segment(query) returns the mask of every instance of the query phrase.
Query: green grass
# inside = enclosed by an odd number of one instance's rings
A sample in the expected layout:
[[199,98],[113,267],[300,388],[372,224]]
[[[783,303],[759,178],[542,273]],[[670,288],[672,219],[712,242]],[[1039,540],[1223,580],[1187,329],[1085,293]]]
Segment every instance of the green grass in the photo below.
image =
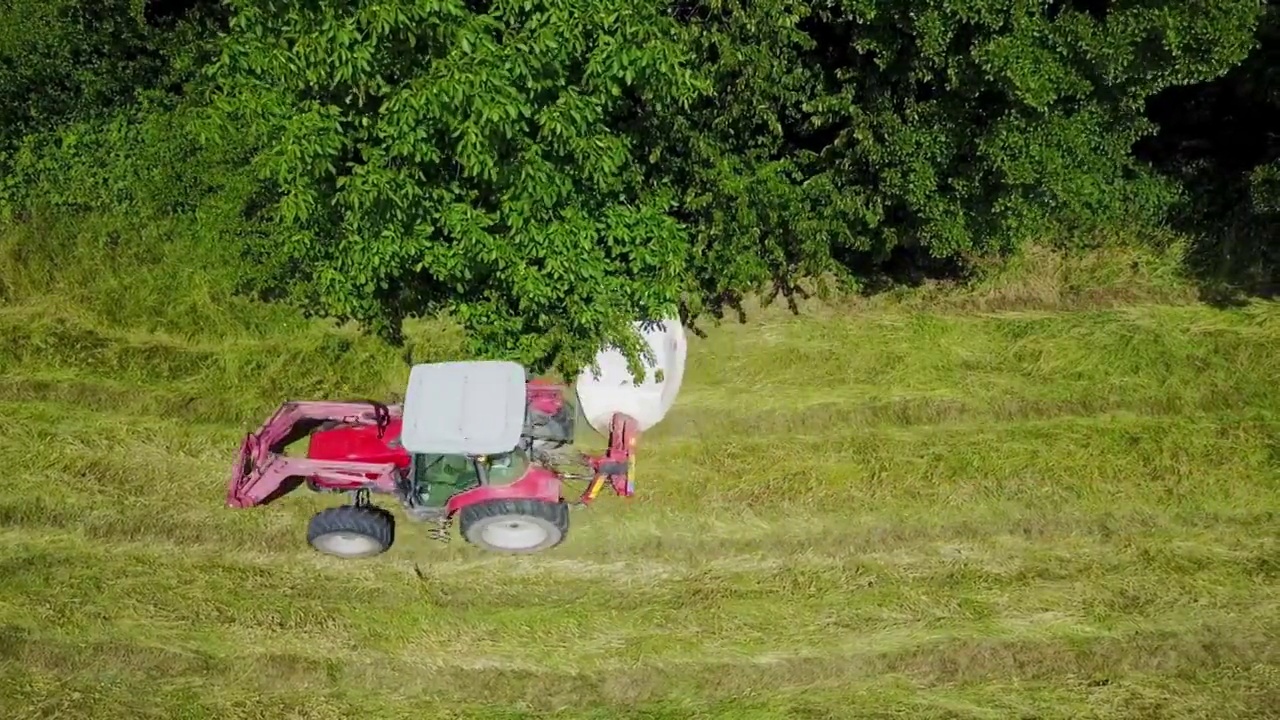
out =
[[[0,313],[0,465],[0,716],[16,718],[828,718],[1280,718],[1280,309],[1265,304],[1220,311],[1195,304],[1173,284],[1136,288],[1159,274],[1137,263],[1103,279],[1004,280],[942,300],[936,293],[810,311],[802,320],[767,311],[693,341],[685,390],[668,420],[644,438],[635,500],[604,497],[594,509],[575,512],[569,542],[545,556],[515,559],[482,555],[463,544],[437,545],[404,521],[395,548],[376,560],[346,563],[317,556],[303,541],[306,519],[326,501],[301,492],[267,509],[224,508],[225,478],[239,437],[286,397],[386,396],[405,378],[401,355],[340,331],[291,322],[262,308],[236,317],[214,293],[186,308],[216,321],[133,318],[144,306],[122,301],[95,307],[91,277],[24,290],[11,263],[8,304]],[[421,327],[415,357],[449,357],[452,337]]]

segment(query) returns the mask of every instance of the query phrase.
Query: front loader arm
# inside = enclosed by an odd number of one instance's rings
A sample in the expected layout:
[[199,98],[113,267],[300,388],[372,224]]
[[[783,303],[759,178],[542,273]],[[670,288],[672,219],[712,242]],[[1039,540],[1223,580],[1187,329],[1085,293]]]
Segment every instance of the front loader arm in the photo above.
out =
[[228,489],[227,504],[232,507],[249,507],[266,503],[291,489],[285,485],[292,478],[320,475],[349,479],[354,484],[366,483],[374,477],[388,477],[395,465],[385,464],[323,461],[288,457],[283,454],[285,448],[328,422],[385,427],[390,420],[401,416],[401,407],[368,402],[322,402],[301,401],[284,403],[255,433],[247,435],[241,445],[232,473]]

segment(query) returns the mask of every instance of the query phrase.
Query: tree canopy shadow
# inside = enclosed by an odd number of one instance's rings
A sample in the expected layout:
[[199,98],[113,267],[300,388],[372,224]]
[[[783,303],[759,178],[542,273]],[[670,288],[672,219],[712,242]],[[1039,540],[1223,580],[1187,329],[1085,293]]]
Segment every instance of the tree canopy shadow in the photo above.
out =
[[1280,299],[1280,217],[1254,212],[1246,206],[1236,209],[1225,217],[1216,218],[1217,223],[1184,221],[1182,229],[1197,238],[1186,261],[1189,274],[1197,283],[1201,300],[1219,307],[1244,305],[1251,298],[1274,300]]
[[897,245],[883,255],[867,252],[857,252],[847,251],[836,253],[836,261],[860,280],[858,293],[864,297],[869,297],[899,289],[920,287],[930,282],[961,282],[970,278],[970,270],[960,258],[951,256],[938,258],[932,255],[921,245]]
[[1238,305],[1252,298],[1280,298],[1280,5],[1271,2],[1257,34],[1258,43],[1248,58],[1223,76],[1210,82],[1172,87],[1149,100],[1146,115],[1161,128],[1159,133],[1136,146],[1136,155],[1183,185],[1184,198],[1172,216],[1174,229],[1194,239],[1187,260],[1187,273],[1199,287],[1202,300],[1217,305]]

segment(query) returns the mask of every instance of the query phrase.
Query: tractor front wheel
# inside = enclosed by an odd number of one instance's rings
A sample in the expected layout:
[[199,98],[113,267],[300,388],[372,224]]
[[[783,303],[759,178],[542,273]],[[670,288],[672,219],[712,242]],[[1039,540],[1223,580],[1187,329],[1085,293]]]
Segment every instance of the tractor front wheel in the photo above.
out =
[[521,554],[536,553],[559,545],[567,535],[569,527],[568,507],[563,501],[558,503],[529,500],[491,500],[463,508],[459,514],[460,532],[467,542],[488,551]]
[[367,558],[384,552],[392,545],[394,538],[394,519],[389,512],[374,506],[349,505],[329,508],[314,515],[310,521],[307,534],[308,543],[319,552],[344,559]]

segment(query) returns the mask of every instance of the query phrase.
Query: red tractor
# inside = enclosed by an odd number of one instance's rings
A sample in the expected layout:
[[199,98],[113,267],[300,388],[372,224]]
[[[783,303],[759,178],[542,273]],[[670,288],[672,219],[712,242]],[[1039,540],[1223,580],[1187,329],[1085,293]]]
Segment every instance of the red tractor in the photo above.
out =
[[[311,518],[306,538],[317,551],[344,558],[370,557],[386,551],[394,541],[394,516],[370,502],[373,493],[395,496],[408,518],[432,524],[430,536],[447,542],[455,519],[464,540],[480,548],[507,553],[533,553],[554,547],[567,538],[570,508],[562,484],[569,479],[587,482],[576,502],[588,505],[606,485],[621,496],[632,496],[636,442],[639,432],[662,418],[678,390],[684,362],[684,335],[677,329],[644,334],[659,354],[659,369],[637,384],[613,350],[598,357],[601,374],[579,376],[578,395],[590,424],[608,435],[608,449],[600,456],[572,452],[577,408],[568,400],[566,387],[526,378],[524,369],[516,363],[493,361],[439,363],[413,366],[403,405],[384,405],[374,402],[288,402],[243,441],[229,486],[227,505],[241,509],[266,504],[305,484],[315,492],[348,494],[351,503],[322,510]],[[308,437],[306,457],[287,456],[285,448]]]

